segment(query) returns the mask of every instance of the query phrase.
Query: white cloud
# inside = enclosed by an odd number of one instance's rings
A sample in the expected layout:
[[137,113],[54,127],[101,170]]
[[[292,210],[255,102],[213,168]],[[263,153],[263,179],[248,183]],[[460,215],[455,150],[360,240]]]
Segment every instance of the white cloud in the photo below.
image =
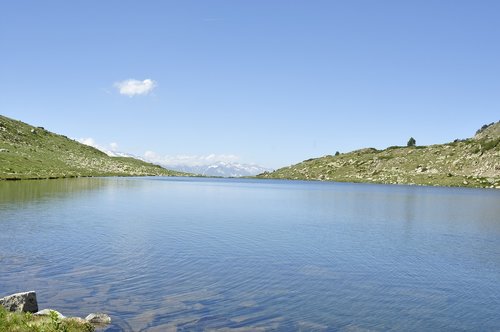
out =
[[77,141],[83,144],[99,149],[99,147],[96,143],[94,139],[89,137],[90,138],[83,138],[77,139]]
[[105,153],[110,156],[115,156],[117,155],[113,152],[117,150],[118,146],[118,144],[113,142],[114,143],[111,143],[107,146],[103,146],[97,143],[93,138],[89,137],[90,138],[80,138],[75,140],[81,143],[95,148]]
[[160,155],[152,151],[146,151],[144,155],[144,159],[151,162],[167,166],[175,166],[179,165],[194,166],[210,165],[219,162],[236,162],[240,159],[238,156],[230,154],[219,154],[197,155],[176,155],[172,156],[166,155]]
[[114,83],[114,85],[118,90],[120,94],[129,96],[130,97],[137,95],[146,95],[152,91],[157,85],[155,81],[150,79],[146,79],[142,81],[134,79],[130,79]]

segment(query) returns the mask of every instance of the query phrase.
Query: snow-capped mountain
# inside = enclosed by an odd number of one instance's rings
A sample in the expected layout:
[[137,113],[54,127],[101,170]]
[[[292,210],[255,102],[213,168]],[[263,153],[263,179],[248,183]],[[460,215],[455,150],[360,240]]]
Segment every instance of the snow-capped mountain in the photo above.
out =
[[253,176],[262,173],[266,171],[272,171],[272,170],[253,164],[244,164],[229,162],[217,162],[212,164],[206,165],[197,165],[193,166],[189,165],[161,165],[168,169],[191,173],[209,176],[234,177]]
[[254,164],[244,164],[233,162],[226,162],[220,161],[204,165],[173,164],[167,163],[162,163],[161,161],[142,157],[122,152],[105,150],[104,152],[110,156],[115,157],[130,157],[144,161],[157,164],[167,169],[206,176],[233,177],[255,176],[264,172],[274,171],[271,169]]
[[245,164],[228,161],[211,161],[215,155],[189,157],[183,156],[185,158],[163,158],[154,153],[146,153],[144,157],[109,149],[98,144],[91,138],[77,140],[80,142],[98,149],[105,153],[111,157],[129,157],[156,164],[161,166],[169,170],[179,171],[207,176],[234,177],[254,176],[266,172],[274,171],[255,164]]

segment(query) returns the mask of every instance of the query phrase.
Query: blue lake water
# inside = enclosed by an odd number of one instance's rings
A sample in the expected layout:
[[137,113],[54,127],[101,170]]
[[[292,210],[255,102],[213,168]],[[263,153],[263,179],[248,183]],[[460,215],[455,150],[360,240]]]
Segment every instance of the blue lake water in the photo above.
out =
[[500,331],[500,190],[467,189],[262,180],[158,178],[94,178],[40,181],[0,182],[0,296],[21,291],[36,290],[40,308],[53,308],[68,316],[82,316],[97,311],[109,312],[113,320],[107,331],[446,331]]

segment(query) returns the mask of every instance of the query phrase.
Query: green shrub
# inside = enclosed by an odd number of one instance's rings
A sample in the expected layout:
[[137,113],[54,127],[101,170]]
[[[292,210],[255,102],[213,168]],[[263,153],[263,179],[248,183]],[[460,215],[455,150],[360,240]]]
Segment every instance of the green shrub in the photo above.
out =
[[484,142],[481,144],[482,148],[482,151],[486,151],[490,150],[494,148],[499,144],[500,140],[500,138],[497,138],[497,139],[489,141]]

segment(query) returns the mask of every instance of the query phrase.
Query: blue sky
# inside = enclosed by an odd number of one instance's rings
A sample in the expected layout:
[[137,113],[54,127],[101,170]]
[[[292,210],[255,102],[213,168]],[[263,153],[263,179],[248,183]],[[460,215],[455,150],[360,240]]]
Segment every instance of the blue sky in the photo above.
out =
[[[405,145],[410,135],[423,145],[470,137],[482,124],[500,120],[500,1],[317,1],[313,0],[141,1],[19,1],[0,2],[0,113],[75,138],[91,138],[98,144],[142,156],[146,153],[167,159],[186,158],[233,160],[276,168],[314,157],[366,147],[383,148],[392,145]],[[132,86],[125,81],[138,80]]]

